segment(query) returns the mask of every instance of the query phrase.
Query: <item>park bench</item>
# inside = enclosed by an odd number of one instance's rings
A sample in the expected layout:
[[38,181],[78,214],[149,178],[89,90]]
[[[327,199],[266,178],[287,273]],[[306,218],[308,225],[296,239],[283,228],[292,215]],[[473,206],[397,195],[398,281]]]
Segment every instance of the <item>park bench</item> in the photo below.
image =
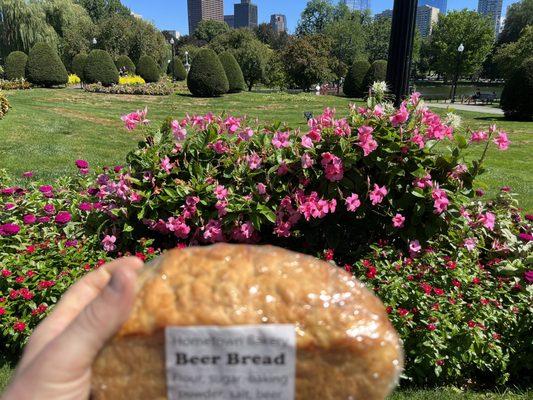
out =
[[491,104],[497,100],[497,97],[495,93],[478,93],[480,94],[473,95],[466,98],[467,105],[468,103],[469,105],[472,101],[475,105],[479,102],[482,104]]

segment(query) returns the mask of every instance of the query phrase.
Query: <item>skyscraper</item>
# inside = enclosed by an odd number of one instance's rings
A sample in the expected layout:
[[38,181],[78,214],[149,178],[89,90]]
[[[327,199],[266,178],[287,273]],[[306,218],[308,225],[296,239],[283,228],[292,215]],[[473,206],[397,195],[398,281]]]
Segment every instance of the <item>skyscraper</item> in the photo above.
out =
[[258,10],[257,5],[251,3],[251,0],[241,0],[241,4],[234,4],[234,17],[235,15],[234,24],[234,28],[239,28],[243,27],[252,28],[257,27],[258,23]]
[[354,11],[356,10],[361,11],[365,11],[372,8],[371,7],[370,0],[343,0],[344,4],[346,4],[350,9]]
[[234,19],[235,21],[235,16],[233,15],[224,15],[224,22],[226,22],[230,28],[234,28],[234,23],[235,25]]
[[416,23],[417,27],[419,30],[421,37],[427,37],[431,35],[434,23],[435,25],[438,21],[439,15],[440,10],[438,8],[425,5],[417,8]]
[[285,15],[281,14],[272,14],[271,17],[270,23],[275,32],[279,32],[277,33],[287,32],[288,28],[287,27],[287,19]]
[[447,0],[420,0],[418,5],[421,6],[425,6],[425,5],[437,8],[439,9],[440,13],[445,14],[446,14],[447,10]]
[[478,0],[478,13],[479,13],[485,16],[489,16],[493,22],[493,26],[495,30],[496,36],[497,36],[500,30],[503,0]]
[[224,21],[223,6],[223,0],[188,0],[188,10],[189,30],[189,34],[193,34],[197,27],[200,21],[205,20],[211,20]]

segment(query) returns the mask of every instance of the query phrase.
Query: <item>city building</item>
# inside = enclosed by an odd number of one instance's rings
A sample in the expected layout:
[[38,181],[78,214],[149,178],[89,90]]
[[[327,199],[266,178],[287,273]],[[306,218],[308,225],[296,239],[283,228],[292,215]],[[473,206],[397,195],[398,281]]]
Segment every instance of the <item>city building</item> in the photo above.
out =
[[196,29],[200,21],[205,20],[211,20],[224,21],[223,4],[223,0],[187,0],[188,8],[189,34],[192,35]]
[[162,33],[168,41],[172,38],[175,40],[179,40],[181,36],[181,35],[179,31],[171,30],[163,30]]
[[439,9],[440,13],[445,14],[446,14],[447,10],[447,0],[419,0],[418,6],[422,6],[426,6],[425,5],[437,8]]
[[354,11],[356,10],[361,11],[365,11],[371,9],[371,7],[370,0],[343,0],[343,3],[347,5],[350,9]]
[[251,3],[251,0],[241,0],[241,3],[235,4],[234,7],[234,28],[253,28],[258,26],[258,10],[257,5]]
[[235,16],[233,15],[224,15],[224,22],[226,22],[230,28],[234,28],[235,22]]
[[497,36],[500,31],[502,12],[503,0],[478,0],[478,13],[482,14],[482,15],[490,17],[493,22],[494,30]]
[[383,11],[382,12],[375,15],[375,19],[392,19],[393,14],[393,10],[391,9],[387,9]]
[[286,16],[282,14],[274,14],[272,15],[271,16],[270,23],[272,27],[275,31],[279,33],[286,32],[288,31],[287,20]]
[[438,21],[439,15],[440,12],[438,8],[425,5],[417,8],[416,23],[418,29],[420,33],[421,37],[427,37],[431,35],[434,23],[435,25]]

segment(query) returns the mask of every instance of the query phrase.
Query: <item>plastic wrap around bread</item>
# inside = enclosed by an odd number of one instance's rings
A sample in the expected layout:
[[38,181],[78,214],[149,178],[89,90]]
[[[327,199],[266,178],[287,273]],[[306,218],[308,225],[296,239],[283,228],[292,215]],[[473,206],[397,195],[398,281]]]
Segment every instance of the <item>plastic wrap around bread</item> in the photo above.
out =
[[294,328],[296,353],[294,377],[294,398],[300,400],[385,399],[396,385],[403,365],[402,349],[397,334],[388,319],[381,301],[345,271],[312,257],[270,246],[220,245],[169,251],[141,272],[136,302],[129,318],[120,331],[101,352],[93,366],[92,395],[95,400],[147,399],[152,400],[167,399],[167,369],[165,357],[165,330],[170,327],[194,327],[209,326],[224,327],[273,324],[289,324]]

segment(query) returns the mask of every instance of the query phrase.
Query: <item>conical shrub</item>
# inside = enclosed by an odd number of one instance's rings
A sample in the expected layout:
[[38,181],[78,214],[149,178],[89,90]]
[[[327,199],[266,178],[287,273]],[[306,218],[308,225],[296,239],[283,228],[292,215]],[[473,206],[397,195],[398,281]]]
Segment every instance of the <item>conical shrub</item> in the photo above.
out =
[[136,71],[138,75],[140,75],[147,83],[159,81],[161,75],[161,71],[155,60],[150,56],[143,56],[139,59]]
[[192,63],[191,68],[187,78],[187,84],[189,89],[194,96],[203,97],[216,97],[228,92],[229,88],[228,80],[224,68],[217,55],[212,49],[203,49],[198,52]]
[[175,56],[169,65],[169,72],[173,79],[177,81],[182,81],[186,79],[187,77],[187,73],[180,57],[176,56]]
[[219,55],[219,58],[225,71],[228,80],[229,86],[229,93],[236,93],[245,90],[246,86],[244,79],[243,73],[238,63],[232,53],[227,50]]
[[502,93],[500,105],[504,112],[507,119],[514,120],[533,121],[533,57],[525,60],[515,72],[510,77],[506,82]]
[[28,57],[24,52],[18,51],[14,51],[9,54],[6,59],[5,68],[5,73],[8,80],[22,79],[26,77],[26,68]]
[[364,83],[365,88],[370,87],[374,82],[381,81],[386,81],[387,67],[387,60],[376,60],[371,66],[365,78]]
[[136,71],[136,67],[132,60],[126,55],[120,55],[115,62],[116,67],[119,72],[120,72],[123,68],[126,73],[130,75],[134,75]]
[[119,82],[119,76],[118,71],[109,53],[101,49],[97,49],[90,52],[85,65],[83,76],[86,83],[100,83],[105,86],[110,86]]
[[368,88],[364,86],[366,76],[371,66],[369,62],[365,60],[359,60],[355,61],[349,69],[344,82],[343,90],[345,95],[352,98],[359,97],[364,97],[365,93],[366,93]]
[[65,85],[68,81],[68,74],[66,69],[55,49],[45,43],[36,43],[29,53],[27,65],[27,77],[30,82],[36,85],[48,87],[60,85]]
[[71,71],[78,76],[81,80],[81,81],[85,81],[84,76],[84,70],[88,57],[89,56],[85,53],[80,53],[76,55],[75,55],[72,61],[71,66]]

